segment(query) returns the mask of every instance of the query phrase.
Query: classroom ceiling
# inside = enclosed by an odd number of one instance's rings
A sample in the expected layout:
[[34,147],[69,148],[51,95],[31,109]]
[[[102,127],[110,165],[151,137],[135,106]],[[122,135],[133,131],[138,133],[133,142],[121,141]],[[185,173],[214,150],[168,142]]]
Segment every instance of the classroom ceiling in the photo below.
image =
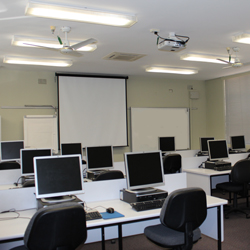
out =
[[[239,68],[232,68],[222,69],[226,65],[201,62],[193,62],[180,60],[181,55],[189,53],[228,56],[226,47],[240,47],[238,57],[242,63],[250,62],[250,45],[233,42],[231,37],[242,32],[250,33],[250,1],[244,0],[212,0],[208,1],[192,0],[128,0],[124,1],[110,0],[94,0],[90,1],[76,0],[45,0],[49,3],[57,3],[126,13],[137,14],[138,23],[129,28],[124,28],[79,22],[25,16],[25,8],[28,0],[1,0],[0,5],[0,64],[1,68],[46,71],[103,74],[137,76],[150,76],[175,79],[206,80],[250,71],[250,64]],[[74,57],[62,54],[58,52],[42,49],[13,46],[11,42],[13,35],[39,37],[37,38],[57,39],[50,30],[50,26],[56,26],[55,34],[59,34],[62,39],[64,35],[59,31],[62,26],[72,27],[67,39],[80,41],[92,38],[97,40],[97,49],[92,52],[83,52],[83,57]],[[10,65],[2,63],[5,55],[12,56],[63,59],[71,59],[73,63],[72,67],[62,68],[39,66]],[[170,32],[190,38],[185,49],[178,52],[159,51],[157,47],[157,36],[150,32],[151,28],[159,31],[160,36],[167,38]],[[160,66],[189,68],[198,70],[198,74],[190,75],[164,74],[144,72],[147,66]],[[132,62],[102,59],[113,52],[119,52],[145,55],[144,57]]]

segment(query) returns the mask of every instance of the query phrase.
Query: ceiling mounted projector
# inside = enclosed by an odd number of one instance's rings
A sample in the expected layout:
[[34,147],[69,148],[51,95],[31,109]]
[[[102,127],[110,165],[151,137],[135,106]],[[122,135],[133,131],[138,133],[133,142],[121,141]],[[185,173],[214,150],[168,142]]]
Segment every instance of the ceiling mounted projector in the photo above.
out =
[[164,38],[158,35],[158,31],[155,31],[154,34],[157,35],[157,42],[158,50],[162,51],[177,52],[181,50],[186,48],[186,43],[188,42],[189,38],[190,37],[185,36],[177,35],[173,32],[170,32],[168,38]]

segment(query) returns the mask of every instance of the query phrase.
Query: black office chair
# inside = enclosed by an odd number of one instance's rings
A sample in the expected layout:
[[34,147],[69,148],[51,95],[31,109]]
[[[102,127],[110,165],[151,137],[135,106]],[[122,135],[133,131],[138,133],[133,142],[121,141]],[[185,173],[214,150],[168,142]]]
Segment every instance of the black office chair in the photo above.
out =
[[6,162],[4,161],[2,162],[0,162],[0,170],[15,169],[20,169],[20,165],[18,162],[12,161],[8,161],[10,162],[6,161]]
[[95,179],[95,181],[109,180],[114,179],[119,179],[124,178],[124,173],[123,175],[122,171],[116,170],[110,170],[108,171],[104,171],[98,175]]
[[198,241],[201,237],[201,232],[199,227],[203,222],[206,218],[207,214],[207,208],[206,195],[204,191],[200,188],[186,188],[184,189],[180,189],[172,192],[166,199],[161,210],[160,217],[161,224],[147,227],[145,228],[144,233],[148,239],[157,245],[167,248],[176,249],[188,250],[192,249],[193,243]]
[[87,238],[86,219],[85,211],[82,205],[74,202],[61,203],[63,204],[52,205],[42,209],[38,210],[32,218],[27,227],[25,232],[24,239],[24,246],[20,246],[12,248],[11,250],[44,250],[42,249],[51,250],[74,250],[85,242]]
[[182,162],[182,158],[180,154],[169,154],[165,156],[164,156],[163,160],[164,174],[166,174],[179,173],[181,170]]
[[241,210],[238,206],[238,195],[241,195],[242,197],[246,197],[246,202],[248,207],[248,185],[250,182],[250,160],[248,159],[243,159],[235,163],[231,172],[231,179],[229,182],[217,183],[216,188],[221,190],[223,191],[232,192],[233,194],[233,206],[230,210],[225,213],[225,218],[229,218],[229,214],[233,212],[240,212],[245,214],[246,218],[250,218],[248,214],[242,209]]

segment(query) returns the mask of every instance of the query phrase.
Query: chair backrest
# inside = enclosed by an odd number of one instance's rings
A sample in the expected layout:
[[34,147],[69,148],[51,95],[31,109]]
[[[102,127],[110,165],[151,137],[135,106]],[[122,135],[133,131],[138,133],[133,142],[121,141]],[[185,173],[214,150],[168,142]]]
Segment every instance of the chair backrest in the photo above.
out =
[[52,205],[38,210],[31,220],[25,232],[24,239],[25,246],[30,250],[40,250],[44,249],[49,250],[75,250],[77,247],[85,242],[87,237],[86,220],[85,210],[84,210],[83,206],[75,202],[60,203],[62,204]]
[[182,164],[182,158],[180,154],[169,154],[165,156],[164,156],[163,160],[164,174],[168,174],[180,172],[180,171]]
[[108,170],[110,171],[105,171],[98,175],[95,179],[95,181],[108,180],[113,179],[117,179],[124,178],[124,173],[123,175],[122,171],[116,170]]
[[202,224],[205,219],[207,215],[207,208],[206,195],[204,191],[200,188],[185,188],[176,190],[169,194],[164,203],[161,210],[160,219],[162,224],[168,227],[178,231],[185,232],[187,222],[191,225],[191,230],[195,230],[197,228]]
[[243,183],[249,183],[250,181],[250,159],[244,159],[237,161],[234,165],[231,172],[231,178],[232,182]]
[[20,164],[18,162],[10,161],[11,162],[6,161],[6,162],[4,161],[0,163],[0,170],[15,169],[20,169]]

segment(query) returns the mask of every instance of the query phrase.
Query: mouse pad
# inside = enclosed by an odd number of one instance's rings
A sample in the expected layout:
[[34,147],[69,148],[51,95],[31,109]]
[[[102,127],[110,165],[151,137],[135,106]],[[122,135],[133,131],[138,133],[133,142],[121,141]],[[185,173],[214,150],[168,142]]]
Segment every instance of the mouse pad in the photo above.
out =
[[124,215],[120,213],[115,211],[114,213],[101,212],[100,214],[101,214],[103,219],[109,219],[121,217],[124,217]]

